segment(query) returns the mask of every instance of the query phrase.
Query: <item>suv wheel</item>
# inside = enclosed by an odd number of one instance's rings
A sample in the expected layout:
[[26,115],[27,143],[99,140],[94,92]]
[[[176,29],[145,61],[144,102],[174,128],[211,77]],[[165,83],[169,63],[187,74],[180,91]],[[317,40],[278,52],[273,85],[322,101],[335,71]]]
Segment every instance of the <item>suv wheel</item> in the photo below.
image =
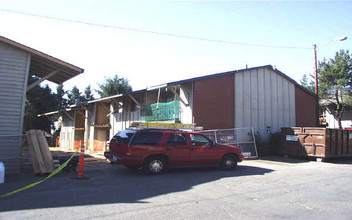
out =
[[166,168],[167,167],[167,163],[165,159],[162,157],[158,156],[155,156],[148,158],[145,162],[143,167],[144,171],[148,174],[159,174],[163,172]]
[[236,156],[228,154],[224,156],[223,156],[222,160],[220,162],[220,168],[224,170],[229,170],[234,169],[237,165],[237,160]]

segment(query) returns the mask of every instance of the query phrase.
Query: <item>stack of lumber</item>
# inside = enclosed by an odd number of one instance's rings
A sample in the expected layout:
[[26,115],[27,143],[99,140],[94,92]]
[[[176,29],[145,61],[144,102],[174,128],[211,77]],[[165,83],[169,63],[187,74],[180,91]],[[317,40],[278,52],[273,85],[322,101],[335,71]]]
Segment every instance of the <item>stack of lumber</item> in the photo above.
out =
[[50,173],[54,171],[54,164],[51,152],[50,152],[48,144],[44,136],[44,135],[43,131],[37,130],[31,130],[26,132],[26,135],[29,148],[32,160],[32,162],[34,173],[39,174],[45,174]]

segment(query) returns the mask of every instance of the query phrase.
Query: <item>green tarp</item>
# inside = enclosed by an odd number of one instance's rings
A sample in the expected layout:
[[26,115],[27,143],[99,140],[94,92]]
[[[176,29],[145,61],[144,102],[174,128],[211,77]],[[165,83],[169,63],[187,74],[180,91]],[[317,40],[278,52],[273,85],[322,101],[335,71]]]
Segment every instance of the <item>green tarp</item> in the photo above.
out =
[[180,103],[177,99],[176,104],[175,101],[164,103],[156,103],[149,105],[143,105],[141,109],[141,121],[173,121],[178,122],[180,118],[180,113],[179,109],[180,105]]

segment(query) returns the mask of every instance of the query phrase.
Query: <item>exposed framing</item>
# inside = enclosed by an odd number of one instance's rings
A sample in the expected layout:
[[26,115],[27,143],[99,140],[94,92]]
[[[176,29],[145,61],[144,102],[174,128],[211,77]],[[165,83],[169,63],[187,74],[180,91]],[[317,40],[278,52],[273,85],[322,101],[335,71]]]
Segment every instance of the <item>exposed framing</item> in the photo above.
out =
[[27,87],[27,91],[31,90],[33,88],[38,85],[45,80],[46,80],[52,76],[53,76],[60,72],[62,70],[58,69],[48,74],[43,77],[42,77]]
[[175,90],[171,89],[170,88],[171,92],[175,95],[176,98],[177,96],[177,100],[178,99],[187,107],[190,105],[184,101],[177,93],[176,91],[176,87],[174,88]]

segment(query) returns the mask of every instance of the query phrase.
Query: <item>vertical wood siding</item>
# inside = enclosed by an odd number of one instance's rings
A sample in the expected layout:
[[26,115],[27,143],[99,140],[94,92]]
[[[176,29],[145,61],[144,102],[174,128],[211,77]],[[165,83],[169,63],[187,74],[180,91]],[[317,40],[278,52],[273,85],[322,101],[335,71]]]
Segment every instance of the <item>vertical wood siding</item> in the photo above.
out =
[[[0,42],[0,135],[13,135],[22,134],[23,115],[25,102],[25,98],[30,59],[30,54],[4,43]],[[0,137],[0,158],[20,157],[21,141],[21,137]],[[9,174],[18,174],[20,170],[20,158],[16,159],[2,159],[5,165],[6,173]]]
[[[60,147],[64,149],[65,150],[73,150],[74,132],[74,125],[75,121],[70,118],[66,115],[62,115],[62,127],[60,133]],[[72,111],[68,112],[67,112],[74,120],[74,112]]]
[[[214,129],[233,128],[234,126],[234,75],[232,74],[225,75],[211,78],[207,78],[194,81],[193,107],[194,121],[196,123],[200,126],[202,126],[206,129]],[[247,75],[245,80],[250,81],[250,76]],[[245,92],[250,92],[250,89],[244,88]],[[241,117],[239,120],[244,120]],[[246,120],[249,118],[244,118]]]
[[92,103],[94,104],[88,105],[88,109],[90,113],[88,119],[89,137],[89,144],[88,148],[89,150],[93,150],[94,138],[95,129],[93,125],[95,122],[95,117],[96,113],[95,113],[97,108],[96,107],[97,103]]
[[269,135],[267,132],[267,127],[270,127],[272,133],[279,132],[281,127],[288,126],[295,126],[295,93],[294,84],[277,73],[267,68],[262,68],[242,72],[234,74],[235,78],[234,82],[235,100],[235,127],[253,127],[260,135],[264,140],[268,140]]
[[308,92],[297,86],[295,86],[295,94],[296,98],[295,102],[296,116],[296,126],[304,127],[311,126],[318,126],[317,123],[317,98],[312,95],[308,93]]

